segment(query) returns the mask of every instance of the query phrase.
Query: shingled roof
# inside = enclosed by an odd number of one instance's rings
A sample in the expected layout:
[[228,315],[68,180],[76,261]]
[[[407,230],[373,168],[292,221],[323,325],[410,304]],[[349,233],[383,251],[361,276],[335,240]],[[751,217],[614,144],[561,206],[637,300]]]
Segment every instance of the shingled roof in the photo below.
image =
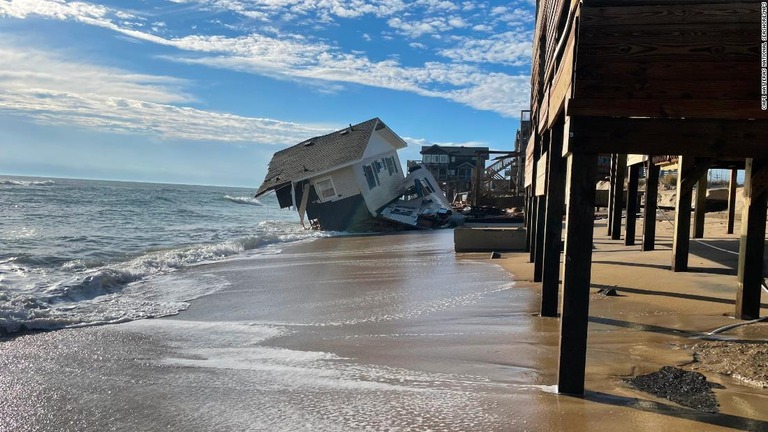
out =
[[316,173],[320,173],[330,170],[335,167],[345,165],[361,159],[374,131],[386,126],[378,117],[322,136],[312,138],[278,152],[274,154],[269,164],[268,171],[264,181],[255,195],[259,196],[271,190],[280,188],[292,181],[309,177]]

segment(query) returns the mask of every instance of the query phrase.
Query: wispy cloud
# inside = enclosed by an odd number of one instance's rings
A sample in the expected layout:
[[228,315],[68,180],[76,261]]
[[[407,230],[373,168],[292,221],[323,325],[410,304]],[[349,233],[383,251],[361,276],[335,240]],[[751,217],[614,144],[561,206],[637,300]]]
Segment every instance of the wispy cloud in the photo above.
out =
[[47,124],[67,125],[121,133],[144,134],[170,139],[246,142],[265,144],[291,144],[306,138],[328,132],[330,128],[323,125],[305,125],[269,119],[244,117],[230,114],[210,112],[176,105],[189,102],[193,99],[182,90],[190,83],[171,77],[136,74],[118,69],[62,59],[51,53],[20,46],[5,45],[0,45],[0,110]]
[[[525,65],[530,56],[530,31],[520,28],[518,21],[528,19],[530,14],[524,9],[506,6],[490,8],[486,3],[455,2],[440,0],[420,0],[408,3],[388,0],[255,0],[246,2],[235,0],[176,0],[198,8],[234,13],[249,19],[293,21],[300,17],[314,23],[326,23],[368,15],[378,18],[406,38],[415,39],[430,35],[452,40],[452,45],[433,50],[448,61],[406,65],[397,60],[373,60],[363,53],[345,50],[336,43],[270,27],[260,34],[252,31],[241,35],[207,34],[201,33],[170,36],[165,26],[147,25],[146,19],[134,13],[81,2],[68,3],[51,0],[29,0],[22,2],[0,2],[0,15],[23,18],[33,15],[51,19],[72,20],[109,29],[140,40],[177,49],[179,53],[164,57],[172,60],[265,75],[286,80],[306,80],[327,90],[344,82],[414,93],[449,100],[481,110],[494,111],[506,117],[516,117],[528,103],[528,77],[502,69],[506,67]],[[485,32],[504,26],[505,30],[483,40],[457,33],[449,39],[442,36],[465,31],[474,26],[481,26]],[[412,49],[425,50],[428,39],[410,42]],[[484,65],[497,65],[493,70]]]

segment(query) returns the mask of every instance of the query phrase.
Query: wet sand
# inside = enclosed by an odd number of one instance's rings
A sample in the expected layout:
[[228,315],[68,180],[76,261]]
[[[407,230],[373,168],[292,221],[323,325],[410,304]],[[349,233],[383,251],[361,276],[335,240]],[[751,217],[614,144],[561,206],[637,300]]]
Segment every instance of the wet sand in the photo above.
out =
[[[525,254],[503,254],[502,260],[489,260],[486,254],[454,254],[451,231],[323,239],[287,248],[280,253],[193,268],[195,280],[227,285],[219,292],[193,301],[189,309],[175,317],[22,336],[0,343],[0,392],[0,430],[28,431],[182,430],[191,431],[274,430],[350,431],[377,430],[488,431],[703,430],[768,430],[768,393],[734,378],[703,370],[709,379],[724,386],[715,391],[721,406],[718,415],[699,412],[631,389],[622,378],[691,362],[695,334],[734,322],[735,277],[726,275],[730,267],[696,255],[690,265],[703,271],[676,275],[668,271],[670,237],[662,235],[658,251],[648,252],[597,236],[593,280],[595,287],[616,285],[620,297],[592,296],[585,397],[556,395],[558,319],[537,317],[540,296]],[[754,326],[725,333],[737,338],[768,339],[768,332]]]

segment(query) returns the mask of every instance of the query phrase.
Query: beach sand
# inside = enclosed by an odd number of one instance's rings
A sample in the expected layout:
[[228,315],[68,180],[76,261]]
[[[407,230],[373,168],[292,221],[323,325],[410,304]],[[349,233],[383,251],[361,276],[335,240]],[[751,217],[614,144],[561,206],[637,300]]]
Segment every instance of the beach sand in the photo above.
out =
[[[709,370],[706,363],[692,363],[698,334],[734,322],[735,257],[693,242],[690,273],[669,272],[671,232],[660,222],[658,250],[646,253],[605,237],[605,222],[597,222],[592,291],[605,286],[616,287],[620,296],[591,295],[586,387],[584,398],[556,394],[559,320],[538,317],[539,287],[531,282],[532,266],[524,253],[504,253],[499,260],[488,260],[488,254],[454,254],[451,231],[327,238],[286,248],[279,254],[255,255],[236,261],[195,267],[196,279],[227,286],[216,293],[193,301],[189,309],[174,317],[19,336],[0,343],[0,431],[34,431],[182,430],[189,431],[361,431],[368,430],[461,431],[768,430],[768,391],[738,378]],[[722,387],[715,390],[721,412],[709,415],[630,388],[624,378],[657,370],[666,365],[698,370]],[[725,339],[768,340],[766,323],[724,332]],[[707,237],[720,247],[735,250],[737,237],[718,234],[720,219],[708,221]]]

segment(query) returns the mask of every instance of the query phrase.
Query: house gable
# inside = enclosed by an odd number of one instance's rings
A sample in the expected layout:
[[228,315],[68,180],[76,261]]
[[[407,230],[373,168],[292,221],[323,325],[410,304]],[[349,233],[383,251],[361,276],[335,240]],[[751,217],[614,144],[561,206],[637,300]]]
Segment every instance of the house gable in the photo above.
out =
[[275,153],[270,161],[268,171],[264,181],[257,191],[256,196],[299,180],[313,177],[353,163],[362,159],[371,137],[380,121],[377,117],[365,122],[321,136],[312,138]]

